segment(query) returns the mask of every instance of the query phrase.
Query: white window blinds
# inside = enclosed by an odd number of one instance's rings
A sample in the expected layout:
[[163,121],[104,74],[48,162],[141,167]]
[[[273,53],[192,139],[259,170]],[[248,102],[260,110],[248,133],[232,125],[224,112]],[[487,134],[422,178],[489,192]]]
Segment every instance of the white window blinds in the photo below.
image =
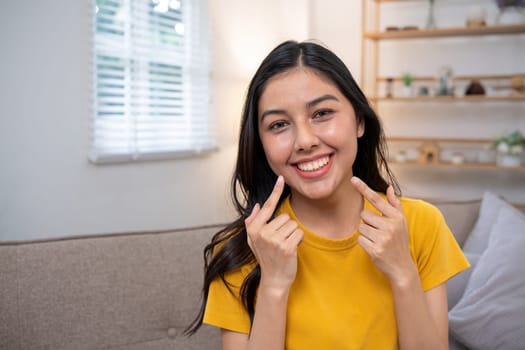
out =
[[94,73],[93,96],[92,146],[90,157],[92,161],[98,163],[158,158],[168,158],[203,152],[214,148],[214,130],[209,113],[209,72],[207,18],[207,0],[97,0],[93,16],[94,40],[93,61]]

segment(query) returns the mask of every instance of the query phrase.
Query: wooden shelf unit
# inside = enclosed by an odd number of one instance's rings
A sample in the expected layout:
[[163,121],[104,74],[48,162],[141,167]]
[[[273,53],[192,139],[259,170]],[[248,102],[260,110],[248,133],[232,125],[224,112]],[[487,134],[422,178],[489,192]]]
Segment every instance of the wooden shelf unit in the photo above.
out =
[[[525,72],[520,73],[509,75],[510,74],[493,75],[495,74],[489,75],[457,75],[453,77],[454,81],[466,81],[479,80],[483,81],[488,80],[509,80],[513,77],[517,76],[521,76],[525,77]],[[435,76],[417,76],[413,77],[414,82],[427,81],[435,81],[439,79]],[[395,82],[403,81],[403,77],[377,77],[377,82],[385,82],[389,79],[391,79]]]
[[[404,23],[393,23],[400,28],[393,30],[384,30],[385,22],[381,22],[381,11],[387,10],[381,5],[409,2],[428,7],[428,0],[362,0],[362,49],[361,86],[371,102],[377,107],[393,103],[406,103],[409,113],[417,113],[415,109],[409,109],[408,104],[427,104],[433,108],[457,108],[447,106],[447,102],[461,108],[471,107],[464,105],[471,103],[474,109],[474,103],[498,103],[494,108],[503,108],[522,104],[525,100],[525,93],[511,90],[510,80],[516,76],[525,77],[522,65],[516,65],[512,71],[505,70],[498,74],[498,66],[492,71],[487,70],[473,71],[468,74],[460,74],[451,76],[456,86],[466,87],[469,81],[481,80],[487,95],[451,96],[438,96],[433,95],[404,97],[399,90],[403,79],[399,71],[391,76],[386,72],[379,75],[381,61],[389,58],[381,57],[383,49],[391,49],[396,45],[403,46],[407,40],[414,40],[417,46],[423,40],[438,49],[440,43],[447,40],[455,45],[464,45],[455,38],[468,38],[467,42],[474,46],[476,41],[485,44],[482,37],[504,37],[517,36],[516,41],[521,43],[525,33],[525,23],[508,25],[492,25],[473,27],[459,27],[403,29]],[[484,162],[477,162],[484,149],[494,141],[490,139],[447,138],[444,130],[439,137],[386,137],[391,149],[406,153],[402,156],[392,151],[392,158],[388,162],[396,167],[415,167],[410,172],[417,173],[421,170],[451,172],[466,172],[486,176],[492,178],[492,172],[503,172],[505,177],[511,176],[513,181],[522,181],[513,178],[517,176],[520,180],[525,173],[525,164],[513,167],[500,166],[490,157]],[[440,78],[423,73],[412,77],[416,87],[432,84],[438,86]],[[433,149],[438,148],[437,157],[423,159],[425,155],[432,155]],[[502,93],[492,91],[503,88],[510,90]],[[392,93],[394,97],[385,97],[386,90]],[[501,184],[502,179],[497,175],[494,181]],[[463,159],[463,162],[453,163],[453,159]],[[455,158],[458,154],[463,154],[463,158]],[[401,107],[396,106],[394,110],[398,112]],[[495,40],[486,40],[487,45]],[[386,41],[390,45],[379,45]],[[524,202],[520,207],[525,208]],[[420,122],[425,123],[423,117]],[[391,72],[396,71],[390,67]]]
[[[361,83],[365,91],[374,96],[372,99],[379,99],[379,82],[387,81],[388,77],[379,77],[378,73],[379,55],[377,46],[379,41],[395,39],[425,39],[459,37],[479,37],[493,35],[525,35],[525,24],[491,25],[472,27],[450,27],[431,29],[424,28],[407,30],[403,29],[384,31],[379,30],[380,5],[385,3],[420,2],[429,2],[425,0],[362,0],[362,16],[363,20],[362,27],[362,60]],[[482,74],[474,75],[454,76],[453,80],[496,80],[509,79],[516,75],[525,76],[525,73],[517,73],[510,75],[490,75]],[[501,97],[500,95],[488,98],[499,101],[520,101],[525,99],[518,96]],[[414,81],[435,81],[437,77],[430,77],[414,77]],[[367,89],[367,74],[371,73],[374,78],[372,84],[372,88]],[[365,42],[372,42],[372,54],[366,54],[369,50]],[[372,12],[374,18],[371,22],[372,30],[369,30],[370,20],[367,12]],[[395,77],[393,81],[400,81],[402,77]],[[367,67],[372,67],[371,72],[367,71]],[[369,9],[370,3],[372,4],[373,8]]]
[[502,95],[480,95],[458,96],[417,96],[405,97],[401,96],[389,97],[369,97],[369,100],[374,101],[390,101],[413,102],[456,102],[454,101],[463,102],[496,102],[500,101],[511,102],[525,102],[525,94],[515,95],[510,95],[506,96]]
[[[500,166],[494,162],[475,162],[453,163],[449,161],[440,160],[436,163],[422,163],[415,160],[408,160],[400,162],[394,159],[390,159],[388,164],[408,165],[426,167],[437,167],[444,168],[448,167],[468,169],[493,169],[517,171],[525,171],[525,164],[513,167]],[[458,138],[428,137],[408,137],[400,136],[398,137],[387,137],[386,141],[390,143],[392,142],[405,143],[415,143],[419,144],[434,143],[439,145],[450,144],[448,145],[460,144],[464,145],[468,144],[473,145],[477,144],[482,145],[489,145],[494,141],[490,139]]]
[[514,24],[510,25],[498,25],[474,27],[455,27],[431,29],[417,29],[407,30],[403,29],[383,31],[364,32],[364,39],[378,40],[401,39],[434,38],[460,37],[475,36],[500,35],[525,34],[525,24]]
[[431,142],[439,143],[458,144],[483,144],[492,143],[492,140],[488,139],[459,138],[454,138],[432,137],[415,137],[395,136],[385,138],[389,142],[416,142],[420,143]]
[[389,160],[388,163],[391,164],[406,166],[406,165],[411,166],[435,168],[457,168],[479,170],[484,169],[516,171],[525,171],[525,165],[523,165],[512,167],[508,167],[500,166],[495,163],[481,163],[467,162],[458,164],[450,162],[445,161],[441,161],[436,164],[431,164],[421,163],[412,160],[403,162],[393,160]]

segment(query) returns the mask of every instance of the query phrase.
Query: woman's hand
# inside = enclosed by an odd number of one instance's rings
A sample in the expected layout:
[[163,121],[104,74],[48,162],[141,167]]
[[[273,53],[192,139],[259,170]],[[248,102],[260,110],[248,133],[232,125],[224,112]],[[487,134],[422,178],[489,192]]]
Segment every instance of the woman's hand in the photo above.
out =
[[387,187],[386,200],[377,193],[368,187],[363,181],[356,177],[352,177],[352,182],[354,186],[382,215],[380,215],[368,210],[363,210],[361,214],[362,222],[359,226],[359,231],[361,234],[358,239],[360,246],[368,253],[375,264],[393,283],[403,283],[405,279],[410,278],[415,271],[417,273],[415,264],[411,256],[409,247],[407,226],[400,202],[396,197],[395,193],[392,186]]
[[279,176],[272,192],[262,207],[256,204],[249,217],[246,218],[245,222],[247,233],[248,244],[255,256],[261,269],[261,287],[269,288],[276,291],[281,292],[288,291],[295,278],[297,270],[297,248],[303,238],[303,232],[298,227],[297,222],[290,220],[289,216],[285,214],[280,215],[269,221],[272,217],[284,188],[284,180],[282,176]]

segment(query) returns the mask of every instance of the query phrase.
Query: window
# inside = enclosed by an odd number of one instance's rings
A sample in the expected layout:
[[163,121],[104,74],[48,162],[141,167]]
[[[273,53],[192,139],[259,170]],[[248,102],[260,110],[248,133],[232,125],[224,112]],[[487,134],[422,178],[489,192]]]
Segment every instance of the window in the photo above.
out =
[[207,0],[96,0],[93,16],[94,39],[93,60],[93,96],[92,147],[89,159],[96,163],[100,163],[161,158],[170,158],[208,151],[214,149],[214,134],[209,112],[209,78],[207,16]]

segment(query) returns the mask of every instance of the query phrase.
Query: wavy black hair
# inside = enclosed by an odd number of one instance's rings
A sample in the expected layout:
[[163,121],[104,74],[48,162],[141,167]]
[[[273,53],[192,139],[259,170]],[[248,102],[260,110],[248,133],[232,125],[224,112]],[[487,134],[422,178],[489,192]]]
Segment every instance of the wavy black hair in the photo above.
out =
[[[385,194],[389,184],[393,185],[396,193],[400,194],[399,186],[386,162],[386,146],[380,121],[346,66],[333,52],[318,43],[287,41],[280,44],[267,55],[256,72],[249,85],[242,115],[237,160],[231,186],[231,193],[235,207],[239,215],[237,219],[216,234],[204,250],[205,267],[201,306],[197,316],[184,332],[188,335],[194,334],[202,324],[210,283],[217,278],[221,278],[228,287],[224,274],[250,264],[255,266],[245,279],[240,289],[241,299],[252,323],[255,312],[255,298],[260,279],[260,269],[252,252],[247,243],[247,236],[244,221],[249,215],[256,203],[264,203],[272,191],[277,177],[268,164],[259,135],[258,126],[258,106],[260,98],[268,82],[272,77],[297,67],[304,67],[312,70],[333,82],[354,108],[357,123],[364,123],[364,135],[358,139],[358,150],[353,166],[353,175],[360,177],[372,189]],[[290,194],[290,188],[286,185],[281,198],[281,202]]]

